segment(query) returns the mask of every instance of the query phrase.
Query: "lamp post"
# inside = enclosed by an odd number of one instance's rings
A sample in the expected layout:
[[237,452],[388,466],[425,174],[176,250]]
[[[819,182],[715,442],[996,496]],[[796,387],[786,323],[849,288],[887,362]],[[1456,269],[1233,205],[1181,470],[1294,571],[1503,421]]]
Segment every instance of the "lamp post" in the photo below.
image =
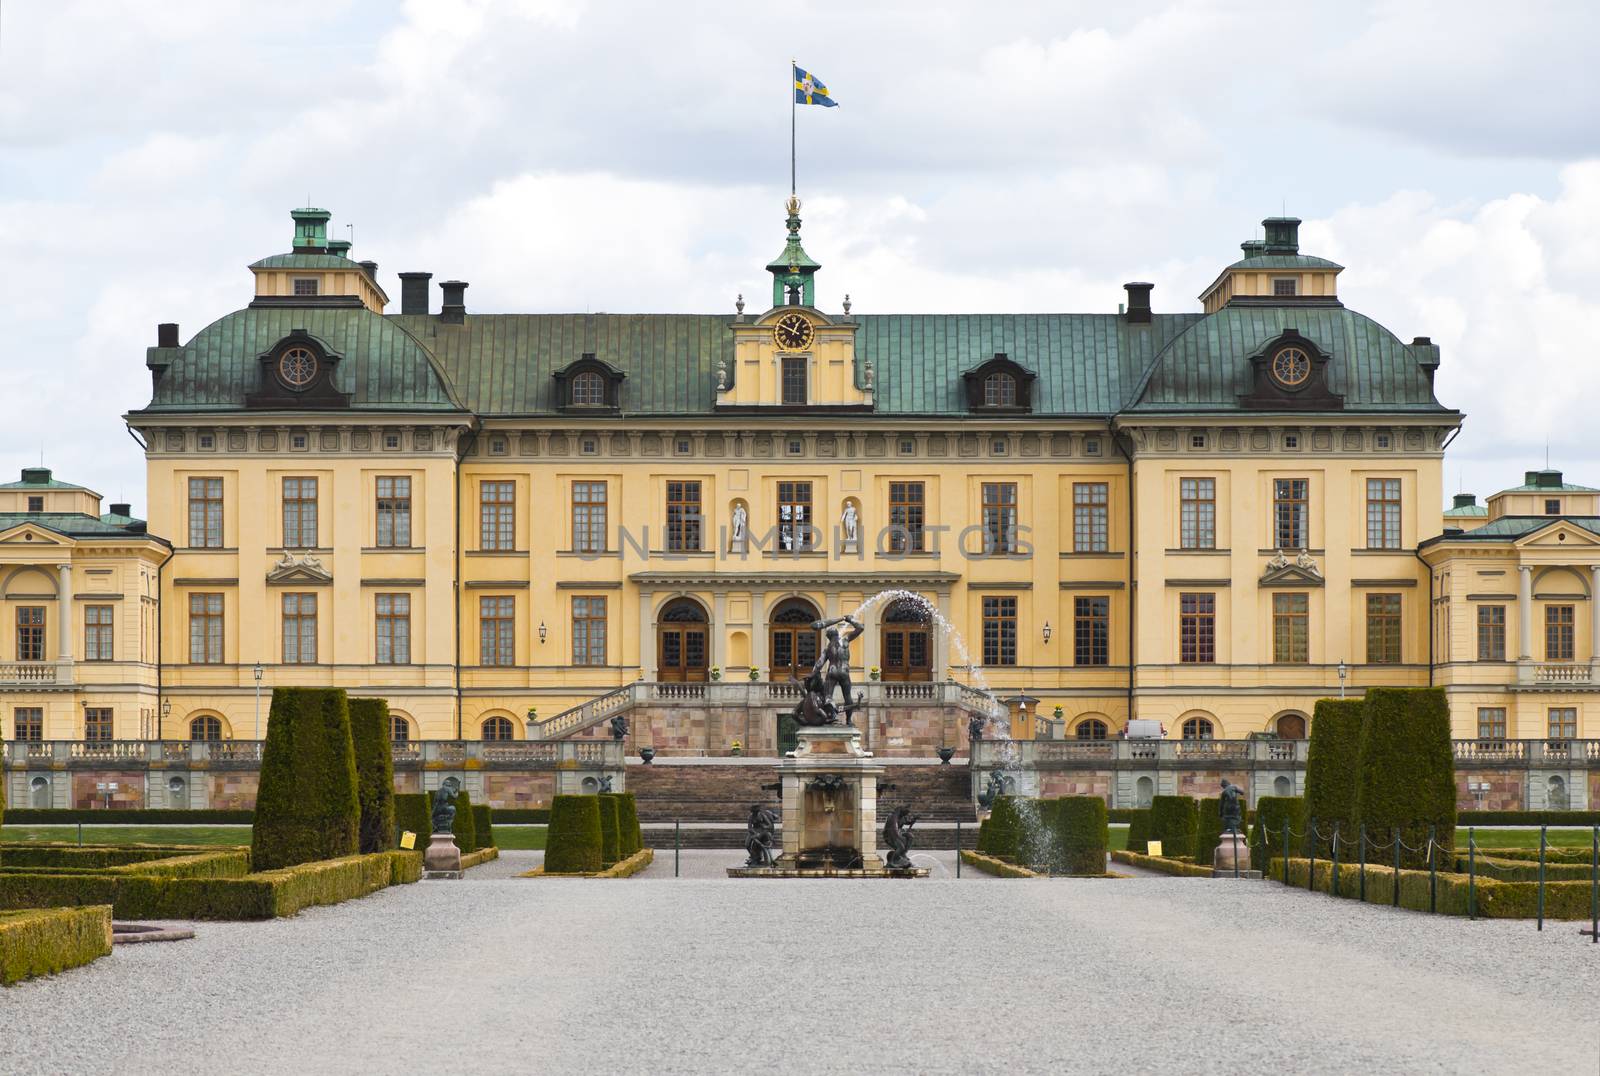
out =
[[260,703],[260,695],[264,672],[262,664],[258,661],[253,668],[255,688],[254,739],[259,742],[260,738],[259,725]]
[[1337,671],[1340,683],[1340,700],[1345,699],[1346,693],[1346,680],[1348,672],[1347,666],[1344,660],[1340,660]]

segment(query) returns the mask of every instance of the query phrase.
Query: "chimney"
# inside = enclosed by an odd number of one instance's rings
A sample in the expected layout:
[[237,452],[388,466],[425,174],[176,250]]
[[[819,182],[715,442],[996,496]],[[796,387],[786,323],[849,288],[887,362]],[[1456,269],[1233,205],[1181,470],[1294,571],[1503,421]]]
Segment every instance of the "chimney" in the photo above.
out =
[[158,323],[158,347],[169,348],[175,348],[179,346],[179,327],[177,323]]
[[1476,498],[1475,494],[1469,493],[1458,493],[1453,496],[1453,508],[1458,509],[1476,507]]
[[402,272],[398,274],[401,281],[401,315],[426,315],[429,311],[429,284],[432,274],[427,272]]
[[1300,218],[1284,217],[1269,217],[1262,221],[1264,236],[1262,252],[1266,254],[1294,255],[1299,253],[1298,236],[1298,228],[1301,222]]
[[1536,483],[1540,488],[1551,489],[1560,488],[1563,484],[1563,472],[1556,470],[1546,469],[1535,473],[1536,477]]
[[378,269],[378,263],[370,260],[363,260],[357,263],[366,274],[371,281],[376,285],[376,276]]
[[1124,320],[1130,323],[1149,323],[1151,319],[1150,293],[1155,285],[1145,282],[1129,282],[1124,285],[1127,295],[1127,308]]
[[109,514],[113,516],[127,517],[131,517],[131,504],[127,503],[113,503],[109,505]]
[[440,315],[441,321],[451,324],[463,324],[466,309],[464,303],[464,292],[469,285],[465,282],[451,280],[441,282],[442,302]]

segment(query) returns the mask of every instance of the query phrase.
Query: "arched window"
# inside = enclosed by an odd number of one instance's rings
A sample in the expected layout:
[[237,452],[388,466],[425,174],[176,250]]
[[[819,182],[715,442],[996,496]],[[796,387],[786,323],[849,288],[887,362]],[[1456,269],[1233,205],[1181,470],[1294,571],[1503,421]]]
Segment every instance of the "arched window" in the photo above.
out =
[[1099,719],[1090,718],[1079,722],[1075,730],[1077,740],[1104,740],[1108,738],[1108,728],[1107,723]]
[[1303,715],[1296,713],[1285,713],[1277,718],[1275,724],[1275,730],[1278,738],[1297,740],[1306,738],[1306,720]]
[[484,742],[493,742],[510,741],[514,739],[514,727],[508,718],[501,716],[492,716],[484,721],[482,725],[482,738]]
[[1210,719],[1202,717],[1193,717],[1184,721],[1182,725],[1182,738],[1186,740],[1209,740],[1214,738],[1214,725]]
[[410,741],[410,725],[406,718],[400,715],[390,714],[391,741],[397,743],[405,743]]
[[598,372],[588,371],[578,374],[572,381],[571,404],[581,406],[598,406],[605,404],[604,381]]
[[1015,377],[1008,373],[994,372],[984,378],[984,406],[1015,406],[1017,402],[1017,386]]
[[222,724],[218,717],[211,715],[199,715],[191,720],[189,727],[189,734],[192,741],[216,742],[222,740]]

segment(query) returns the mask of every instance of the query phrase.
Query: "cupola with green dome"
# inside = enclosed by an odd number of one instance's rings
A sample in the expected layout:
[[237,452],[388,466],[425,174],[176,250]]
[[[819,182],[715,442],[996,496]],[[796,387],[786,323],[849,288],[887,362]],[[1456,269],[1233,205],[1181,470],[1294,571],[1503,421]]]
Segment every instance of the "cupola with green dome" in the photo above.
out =
[[774,275],[772,306],[793,305],[815,306],[814,275],[821,266],[804,251],[800,238],[801,219],[799,215],[801,203],[797,196],[792,194],[786,202],[788,238],[784,250],[765,268]]

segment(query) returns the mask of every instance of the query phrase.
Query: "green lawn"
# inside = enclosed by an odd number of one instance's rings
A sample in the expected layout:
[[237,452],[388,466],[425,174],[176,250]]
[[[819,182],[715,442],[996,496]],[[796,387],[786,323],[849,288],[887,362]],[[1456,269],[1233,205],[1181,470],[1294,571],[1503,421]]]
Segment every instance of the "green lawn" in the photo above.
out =
[[[85,825],[82,829],[83,844],[117,845],[127,844],[242,845],[250,845],[251,826],[242,825],[150,826],[128,825],[97,826]],[[23,842],[78,842],[77,825],[31,826],[16,825],[0,828],[0,841]],[[507,850],[544,849],[547,826],[539,825],[502,825],[495,825],[496,840],[501,848]]]
[[[1479,848],[1508,848],[1537,849],[1539,844],[1539,830],[1534,828],[1477,827],[1473,833]],[[1547,847],[1590,848],[1592,843],[1592,831],[1588,828],[1549,828],[1547,832]],[[1456,845],[1459,852],[1467,848],[1468,830],[1465,826],[1457,829]]]
[[547,827],[543,825],[514,825],[497,823],[493,826],[496,844],[502,851],[513,850],[543,850],[546,846]]

